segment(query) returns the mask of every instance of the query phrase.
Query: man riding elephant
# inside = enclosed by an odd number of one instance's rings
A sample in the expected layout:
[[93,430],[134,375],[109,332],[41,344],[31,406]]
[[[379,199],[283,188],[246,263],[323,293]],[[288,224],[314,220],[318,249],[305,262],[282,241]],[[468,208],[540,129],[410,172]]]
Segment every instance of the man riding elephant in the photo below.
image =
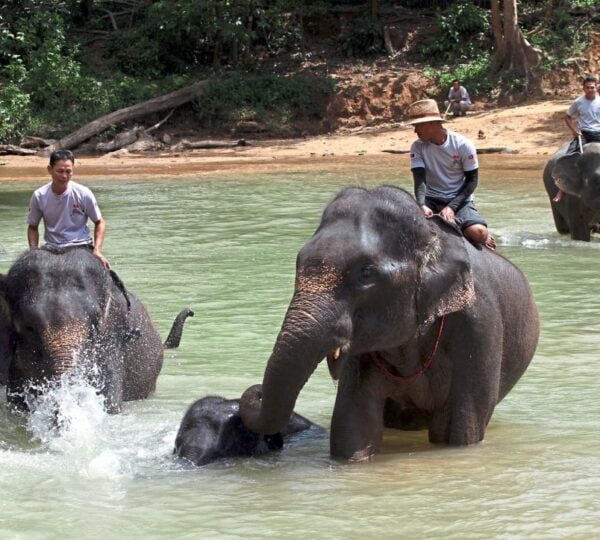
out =
[[[105,230],[105,223],[94,195],[90,189],[72,181],[75,158],[70,150],[57,150],[50,155],[48,170],[52,181],[36,190],[31,197],[27,218],[28,227],[27,232],[28,244],[31,249],[37,248],[39,243],[39,223],[43,219],[45,229],[44,236],[46,246],[53,248],[76,246],[88,247],[107,269],[111,266],[102,253]],[[93,244],[87,224],[88,218],[95,224]]]
[[444,128],[437,104],[434,100],[427,99],[412,103],[409,108],[409,124],[413,125],[418,138],[412,145],[410,151],[415,197],[425,216],[429,217],[437,213],[446,220],[456,223],[468,239],[476,245],[484,245],[491,249],[495,249],[496,245],[494,238],[489,234],[486,221],[475,208],[473,195],[478,183],[478,162],[475,147],[471,141],[462,135]]

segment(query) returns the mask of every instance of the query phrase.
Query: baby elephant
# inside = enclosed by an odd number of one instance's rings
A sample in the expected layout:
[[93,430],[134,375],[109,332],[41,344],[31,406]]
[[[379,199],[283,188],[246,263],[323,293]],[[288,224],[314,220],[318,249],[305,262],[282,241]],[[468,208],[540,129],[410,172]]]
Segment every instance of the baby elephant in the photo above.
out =
[[[309,429],[314,424],[300,415],[293,413],[284,430],[273,435],[261,435],[251,431],[245,427],[239,414],[239,399],[229,399],[218,396],[208,396],[195,401],[185,414],[176,437],[174,453],[196,465],[204,465],[219,458],[243,456],[253,456],[273,450],[280,450],[283,446],[283,438],[288,435]],[[256,392],[260,392],[260,385],[256,385]]]

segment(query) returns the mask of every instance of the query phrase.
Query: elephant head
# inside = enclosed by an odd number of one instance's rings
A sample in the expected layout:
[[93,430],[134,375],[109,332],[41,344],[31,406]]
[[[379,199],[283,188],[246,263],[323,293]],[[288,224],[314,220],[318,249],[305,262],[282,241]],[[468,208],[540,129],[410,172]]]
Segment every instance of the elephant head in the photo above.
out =
[[584,205],[596,213],[600,213],[600,143],[588,143],[583,148],[583,153],[568,154],[558,158],[552,171],[552,178],[557,186],[564,192],[581,199]]
[[124,302],[122,298],[115,299],[113,283],[109,274],[91,253],[81,248],[63,250],[59,255],[44,249],[31,250],[21,255],[0,282],[0,354],[5,350],[3,365],[9,364],[10,373],[22,381],[26,380],[36,384],[51,380],[63,374],[71,372],[93,357],[95,353],[89,345],[102,334],[111,304],[116,301]]
[[474,286],[465,241],[460,232],[439,218],[426,219],[410,193],[394,187],[384,186],[372,190],[349,188],[340,192],[326,208],[318,229],[297,256],[295,290],[264,374],[260,400],[253,391],[245,393],[240,400],[240,412],[245,425],[253,431],[269,435],[281,431],[291,414],[300,391],[320,361],[327,355],[333,377],[343,368],[345,359],[366,353],[402,347],[427,331],[436,320],[445,314],[464,309],[474,302]]

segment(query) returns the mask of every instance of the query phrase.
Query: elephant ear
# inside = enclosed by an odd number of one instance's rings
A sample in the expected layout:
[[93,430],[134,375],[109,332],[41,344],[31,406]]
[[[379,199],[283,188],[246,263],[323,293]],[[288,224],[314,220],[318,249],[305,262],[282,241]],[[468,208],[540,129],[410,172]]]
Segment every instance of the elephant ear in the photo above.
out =
[[422,335],[436,319],[444,315],[463,310],[472,305],[475,300],[475,291],[469,255],[464,236],[455,226],[436,216],[430,219],[429,224],[433,233],[432,239],[423,254],[421,261],[419,286],[417,292],[416,304],[418,331]]
[[8,371],[12,358],[10,311],[6,296],[7,291],[6,276],[0,274],[0,384],[6,385],[8,377]]
[[111,269],[109,273],[113,283],[122,294],[124,297],[127,307],[127,311],[129,312],[131,308],[131,302],[126,288],[124,284],[118,275]]
[[582,180],[579,165],[581,154],[574,154],[568,154],[559,158],[556,162],[552,171],[551,175],[556,186],[564,192],[581,198]]

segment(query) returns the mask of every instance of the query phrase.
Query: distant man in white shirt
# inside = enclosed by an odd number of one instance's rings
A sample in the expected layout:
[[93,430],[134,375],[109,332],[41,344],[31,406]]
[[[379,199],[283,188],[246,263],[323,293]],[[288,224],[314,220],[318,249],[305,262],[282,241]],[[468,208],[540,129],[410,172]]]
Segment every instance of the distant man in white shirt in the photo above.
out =
[[459,80],[454,79],[448,94],[448,98],[444,103],[447,108],[449,107],[454,116],[465,116],[467,111],[471,109],[473,106],[469,95],[465,87],[461,85]]
[[[58,150],[51,154],[48,169],[52,181],[36,190],[31,197],[27,218],[28,227],[27,236],[30,249],[38,248],[39,241],[39,223],[43,218],[45,246],[52,248],[79,246],[88,247],[108,270],[111,266],[102,253],[105,231],[105,223],[92,190],[71,180],[75,161],[73,153],[68,150]],[[94,223],[94,236],[93,243],[87,224],[88,219]]]
[[473,197],[478,181],[478,161],[474,144],[464,136],[444,128],[437,104],[434,100],[421,100],[409,105],[409,124],[413,125],[418,138],[412,145],[410,151],[415,197],[425,216],[430,217],[437,214],[448,221],[454,222],[474,245],[484,245],[491,249],[495,249],[496,245],[494,238],[489,234],[486,221],[475,208]]
[[[595,76],[587,76],[583,82],[583,87],[584,95],[576,99],[570,106],[566,113],[565,122],[575,139],[571,145],[574,151],[578,151],[578,143],[577,138],[582,136],[582,144],[590,142],[600,142],[600,98],[597,93],[597,86],[598,82]],[[577,124],[574,122],[577,117]]]
[[[582,145],[591,142],[600,142],[600,98],[597,93],[597,87],[598,81],[596,77],[592,76],[586,76],[583,81],[583,87],[584,95],[579,97],[571,104],[566,113],[565,118],[565,123],[573,135],[574,138],[567,150],[567,154],[578,153],[582,151]],[[553,200],[558,203],[565,194],[560,189]]]

